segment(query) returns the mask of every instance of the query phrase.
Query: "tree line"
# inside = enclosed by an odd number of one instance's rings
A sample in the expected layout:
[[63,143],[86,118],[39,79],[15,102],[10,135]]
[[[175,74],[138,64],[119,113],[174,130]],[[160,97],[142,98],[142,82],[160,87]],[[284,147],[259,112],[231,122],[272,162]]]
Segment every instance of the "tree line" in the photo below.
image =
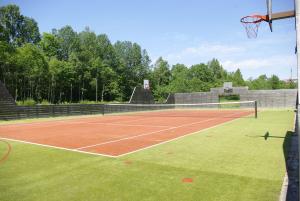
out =
[[71,26],[65,26],[59,29],[54,29],[49,33],[40,33],[37,22],[33,19],[22,15],[17,5],[0,6],[0,79],[6,86],[16,100],[33,99],[38,102],[45,100],[51,103],[78,102],[82,100],[111,101],[128,101],[135,86],[141,86],[144,79],[150,80],[151,88],[157,101],[163,100],[168,93],[208,91],[212,87],[222,86],[223,82],[230,81],[236,86],[247,86],[251,89],[264,89],[295,88],[295,83],[282,81],[275,75],[269,77],[262,75],[255,79],[244,80],[239,68],[234,72],[227,72],[216,58],[206,63],[195,64],[190,67],[180,64],[171,66],[161,56],[153,65],[147,51],[138,44],[130,41],[118,41],[112,44],[106,34],[96,34],[87,27],[82,32],[75,32]]

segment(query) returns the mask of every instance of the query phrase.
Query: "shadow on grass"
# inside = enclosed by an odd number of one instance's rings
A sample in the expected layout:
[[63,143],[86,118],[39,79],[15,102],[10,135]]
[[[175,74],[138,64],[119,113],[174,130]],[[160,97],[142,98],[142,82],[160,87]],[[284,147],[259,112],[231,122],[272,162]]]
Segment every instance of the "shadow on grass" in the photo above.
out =
[[283,144],[283,151],[285,159],[286,169],[289,180],[287,191],[287,194],[286,201],[298,201],[299,199],[299,191],[298,187],[299,177],[298,155],[298,145],[297,140],[298,142],[298,136],[294,134],[295,133],[291,131],[287,131]]
[[[247,137],[256,138],[261,138],[266,141],[268,140],[275,139],[284,139],[283,141],[282,148],[285,161],[286,170],[289,181],[286,194],[286,201],[299,201],[298,188],[295,184],[299,181],[299,170],[297,158],[298,158],[298,146],[297,142],[298,140],[297,135],[295,135],[293,131],[287,131],[285,135],[286,136],[276,136],[272,135],[267,131],[264,135],[250,136],[247,135]],[[288,184],[283,184],[286,185]]]
[[[258,138],[264,138],[264,140],[268,140],[270,138],[284,138],[284,140],[287,136],[287,133],[285,137],[281,136],[276,136],[270,135],[269,131],[268,131],[263,135],[252,136],[246,135],[247,137]],[[290,132],[292,131],[289,131],[286,133]]]

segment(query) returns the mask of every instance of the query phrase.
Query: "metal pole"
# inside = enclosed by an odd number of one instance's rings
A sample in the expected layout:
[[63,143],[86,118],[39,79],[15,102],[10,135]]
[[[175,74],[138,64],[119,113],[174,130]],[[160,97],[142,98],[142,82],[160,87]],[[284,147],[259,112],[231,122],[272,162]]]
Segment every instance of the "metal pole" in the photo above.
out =
[[[297,115],[296,121],[297,121],[295,126],[296,130],[295,131],[298,136],[298,154],[300,154],[300,145],[299,130],[298,125],[299,127],[299,121],[298,117],[299,113],[299,109],[298,105],[300,101],[300,92],[299,94],[300,86],[300,54],[298,50],[300,50],[297,48],[300,48],[300,21],[297,19],[300,19],[300,0],[295,0],[295,15],[296,33],[296,47],[297,65],[297,70],[298,88],[298,95],[297,108],[297,112],[296,117]],[[298,195],[300,198],[300,188],[298,192],[299,193]],[[300,168],[299,170],[299,175],[300,173]],[[299,189],[299,186],[298,187]]]
[[300,55],[298,49],[299,47],[300,49],[300,21],[298,21],[298,18],[300,18],[300,0],[295,0],[295,13],[296,21],[295,19],[296,23],[296,46],[297,50],[296,54],[297,58],[297,70],[298,86],[298,100],[300,100],[300,95],[299,91],[300,87],[300,76],[299,78],[300,72]]
[[257,120],[258,115],[257,102],[255,99],[255,106],[254,104],[255,108],[255,117]]

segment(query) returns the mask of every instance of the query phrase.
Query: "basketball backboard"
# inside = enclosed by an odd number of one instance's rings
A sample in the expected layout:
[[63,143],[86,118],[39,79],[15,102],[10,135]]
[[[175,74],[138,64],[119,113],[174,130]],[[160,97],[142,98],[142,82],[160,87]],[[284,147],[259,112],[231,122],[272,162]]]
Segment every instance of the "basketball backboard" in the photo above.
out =
[[233,92],[233,89],[232,82],[224,82],[223,86],[224,92],[224,93],[228,93],[226,94],[231,93]]
[[269,24],[269,25],[271,32],[273,31],[272,26],[272,0],[266,0],[267,6],[267,21]]

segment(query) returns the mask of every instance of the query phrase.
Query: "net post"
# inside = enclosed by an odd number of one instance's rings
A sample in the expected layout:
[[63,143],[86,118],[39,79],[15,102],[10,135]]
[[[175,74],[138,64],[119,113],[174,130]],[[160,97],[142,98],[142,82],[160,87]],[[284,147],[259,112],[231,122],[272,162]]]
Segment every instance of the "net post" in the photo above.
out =
[[255,117],[257,120],[258,115],[257,104],[257,100],[254,101],[255,113]]
[[105,104],[103,104],[105,103],[101,104],[101,112],[104,117],[105,111]]

